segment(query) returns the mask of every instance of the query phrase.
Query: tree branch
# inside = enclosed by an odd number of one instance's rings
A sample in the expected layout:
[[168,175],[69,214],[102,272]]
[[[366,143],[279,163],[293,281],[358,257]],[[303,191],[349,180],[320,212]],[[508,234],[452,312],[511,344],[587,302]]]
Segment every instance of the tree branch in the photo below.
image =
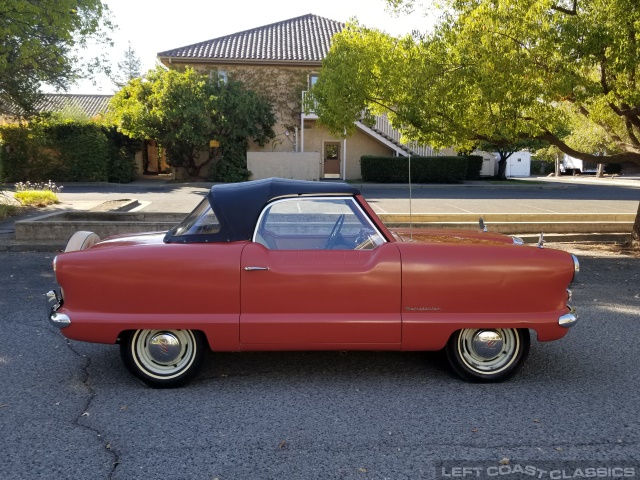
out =
[[556,136],[549,131],[545,131],[544,133],[533,137],[536,139],[546,141],[557,147],[561,151],[572,157],[585,161],[597,163],[615,163],[628,161],[640,165],[640,148],[631,149],[622,153],[603,156],[581,152],[570,147]]
[[636,147],[640,147],[640,143],[634,132],[632,120],[628,117],[626,117],[625,120],[625,126],[627,131],[627,135],[628,135],[632,144]]

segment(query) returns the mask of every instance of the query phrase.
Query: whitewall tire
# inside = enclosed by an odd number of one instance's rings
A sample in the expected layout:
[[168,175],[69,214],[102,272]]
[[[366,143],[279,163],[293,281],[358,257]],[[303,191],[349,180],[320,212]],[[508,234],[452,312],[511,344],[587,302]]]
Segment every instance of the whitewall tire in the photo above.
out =
[[488,329],[463,329],[454,333],[449,340],[446,347],[447,358],[454,371],[464,379],[476,382],[497,382],[505,380],[514,375],[522,365],[528,356],[530,345],[530,335],[528,329],[501,328]]
[[170,388],[182,386],[194,377],[200,369],[208,349],[204,336],[201,332],[189,330],[138,330],[125,333],[120,340],[120,346],[121,356],[125,365],[130,372],[149,386],[157,388]]
[[82,250],[89,248],[99,242],[100,242],[100,237],[96,234],[92,232],[88,231],[78,231],[73,234],[66,245],[65,252],[68,252]]

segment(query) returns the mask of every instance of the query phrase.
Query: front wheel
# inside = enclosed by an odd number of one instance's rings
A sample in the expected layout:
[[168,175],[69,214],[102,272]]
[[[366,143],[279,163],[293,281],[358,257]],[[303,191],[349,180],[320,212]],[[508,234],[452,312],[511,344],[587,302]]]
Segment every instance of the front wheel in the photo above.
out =
[[529,329],[508,329],[465,329],[455,332],[448,341],[446,348],[447,357],[454,371],[464,379],[476,382],[498,382],[508,379],[517,372],[528,356],[530,345]]
[[127,369],[135,376],[149,386],[156,388],[172,388],[182,386],[197,374],[204,360],[206,353],[206,343],[202,332],[187,330],[136,330],[124,334],[120,342],[120,350],[122,359]]

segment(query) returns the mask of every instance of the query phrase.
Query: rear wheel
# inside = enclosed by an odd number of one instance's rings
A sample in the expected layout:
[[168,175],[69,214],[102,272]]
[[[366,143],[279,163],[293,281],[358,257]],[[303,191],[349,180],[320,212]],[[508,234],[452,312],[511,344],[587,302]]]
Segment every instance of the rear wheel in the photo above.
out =
[[454,371],[464,379],[476,382],[497,382],[505,380],[515,374],[527,358],[530,346],[530,337],[528,329],[509,329],[465,329],[455,332],[448,341],[446,348],[447,357]]
[[121,337],[120,348],[121,356],[125,365],[130,372],[149,386],[156,388],[172,388],[182,386],[196,375],[201,367],[206,354],[206,342],[201,332],[186,330],[139,330],[128,332]]

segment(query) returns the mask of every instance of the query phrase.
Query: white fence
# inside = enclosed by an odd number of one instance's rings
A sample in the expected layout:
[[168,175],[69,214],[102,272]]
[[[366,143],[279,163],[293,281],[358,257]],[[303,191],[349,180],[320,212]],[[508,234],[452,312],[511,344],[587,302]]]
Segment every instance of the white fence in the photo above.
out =
[[247,152],[247,159],[248,168],[252,173],[251,180],[263,179],[273,177],[302,180],[319,180],[321,169],[321,154],[318,152],[304,152],[300,153],[292,152]]

